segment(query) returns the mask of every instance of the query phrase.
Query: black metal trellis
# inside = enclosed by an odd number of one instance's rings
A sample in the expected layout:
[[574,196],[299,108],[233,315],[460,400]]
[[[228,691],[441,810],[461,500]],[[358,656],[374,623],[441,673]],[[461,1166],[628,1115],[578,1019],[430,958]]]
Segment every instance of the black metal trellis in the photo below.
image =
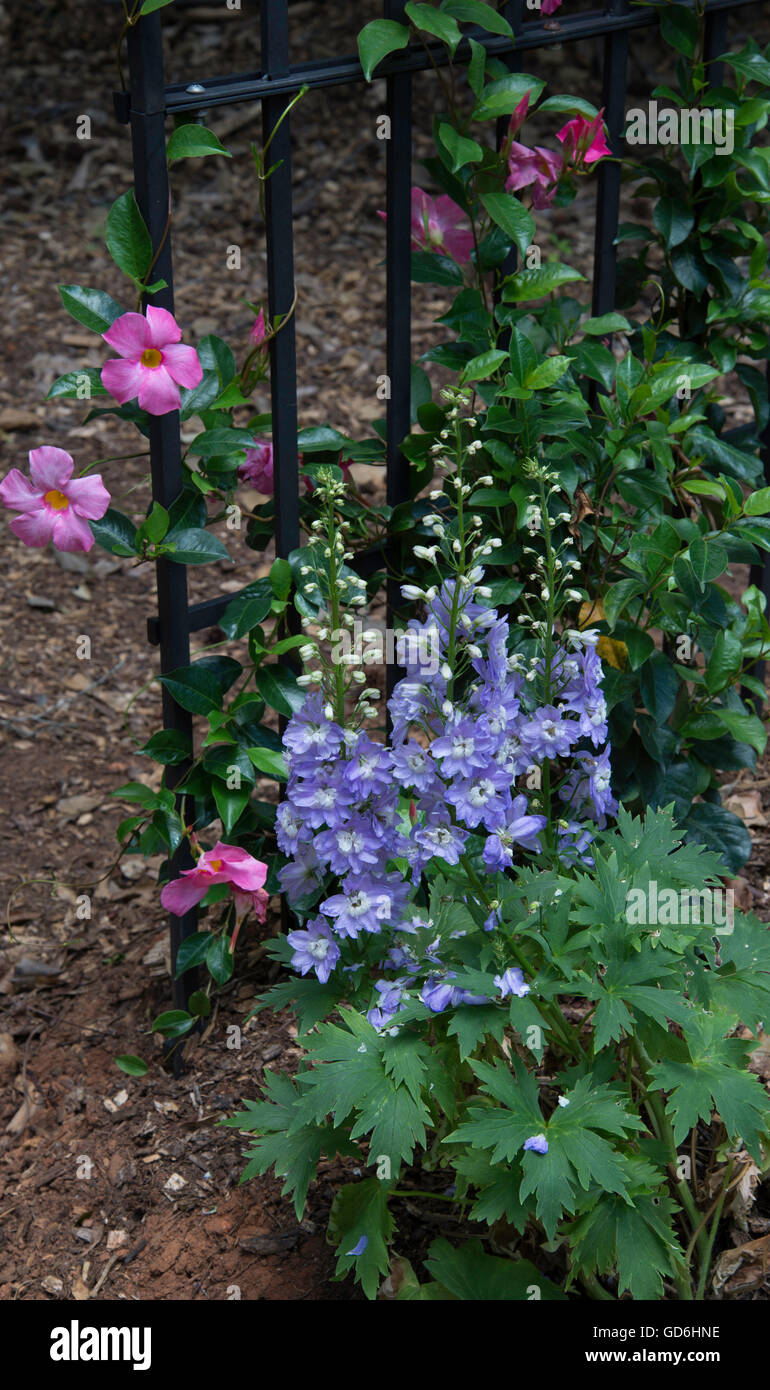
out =
[[[164,85],[160,10],[143,17],[128,33],[129,92],[114,94],[117,117],[131,126],[136,197],[158,253],[154,272],[168,284],[152,301],[174,311],[165,118],[235,103],[261,100],[265,140],[275,130],[289,100],[304,86],[325,88],[365,81],[356,56],[290,64],[288,0],[261,0],[261,71]],[[409,466],[398,445],[410,431],[411,293],[410,252],[412,113],[412,76],[449,61],[443,45],[430,43],[392,55],[379,66],[377,76],[386,80],[390,137],[386,146],[386,329],[386,371],[391,385],[387,408],[387,501],[392,506],[409,499]],[[523,53],[593,37],[603,37],[602,99],[612,152],[622,154],[629,34],[657,23],[655,10],[632,7],[629,0],[608,0],[607,9],[560,17],[557,25],[525,18],[524,0],[512,0],[503,7],[516,38],[474,33],[490,54],[504,58],[514,71]],[[270,344],[275,487],[275,553],[284,557],[299,544],[297,365],[294,321],[291,315]],[[279,166],[266,182],[266,228],[269,320],[289,314],[294,298],[294,265],[290,118],[285,118],[273,137],[270,160]],[[161,673],[190,663],[190,633],[216,623],[231,595],[189,606],[185,567],[161,558],[157,563],[158,614],[148,622],[150,641],[160,646]],[[601,315],[614,307],[621,170],[618,163],[599,164],[595,221],[593,312]],[[183,488],[179,418],[177,413],[151,419],[150,446],[153,497],[167,508]],[[725,49],[728,11],[745,6],[751,0],[706,0],[706,58],[712,59]],[[163,726],[192,735],[192,718],[163,689]],[[195,910],[170,921],[172,963],[181,940],[197,928]],[[192,862],[185,842],[171,859],[172,877]],[[384,0],[384,16],[396,20],[404,18],[405,0]],[[185,775],[189,763],[167,768],[166,784],[173,789]],[[188,995],[185,980],[174,981],[174,1004],[184,1008]],[[470,54],[465,40],[457,49],[456,62]],[[391,581],[388,594],[389,608],[395,606],[397,595]]]

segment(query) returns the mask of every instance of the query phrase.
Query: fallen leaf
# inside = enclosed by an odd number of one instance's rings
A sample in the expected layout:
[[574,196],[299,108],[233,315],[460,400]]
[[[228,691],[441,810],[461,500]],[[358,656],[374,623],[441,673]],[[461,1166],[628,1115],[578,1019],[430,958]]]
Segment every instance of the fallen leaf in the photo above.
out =
[[[748,1260],[753,1267],[759,1256],[757,1267],[762,1275],[766,1274],[770,1260],[770,1234],[757,1239],[723,1252],[715,1263],[712,1279],[712,1286],[715,1293],[720,1293],[730,1281],[733,1286],[731,1292],[737,1291],[734,1278]],[[745,1287],[744,1278],[738,1281],[738,1287]],[[756,1283],[756,1272],[749,1282]]]

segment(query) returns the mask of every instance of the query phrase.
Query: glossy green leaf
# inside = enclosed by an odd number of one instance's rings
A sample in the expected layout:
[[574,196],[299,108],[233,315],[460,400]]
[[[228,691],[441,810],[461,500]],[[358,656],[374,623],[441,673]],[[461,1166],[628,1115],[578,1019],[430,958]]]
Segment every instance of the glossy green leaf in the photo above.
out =
[[495,224],[503,230],[523,256],[534,237],[535,224],[531,215],[513,195],[502,192],[489,192],[481,195],[481,200],[487,212]]
[[208,129],[193,122],[180,125],[172,132],[167,144],[167,157],[169,164],[184,158],[195,158],[215,154],[231,157],[230,153],[221,143],[216,135]]
[[107,249],[118,267],[134,281],[142,280],[149,271],[153,253],[150,235],[138,207],[133,190],[129,190],[118,198],[111,207],[107,217],[106,240]]
[[367,24],[358,35],[358,47],[361,65],[367,81],[371,81],[374,70],[382,60],[390,54],[407,46],[409,39],[409,31],[408,27],[394,21],[385,19],[376,19]]
[[64,306],[74,319],[98,334],[103,334],[124,311],[120,305],[107,294],[102,291],[74,285],[59,285],[58,289]]
[[135,555],[137,528],[131,520],[113,508],[108,508],[103,517],[96,521],[90,521],[89,525],[96,541],[102,548],[115,555],[126,557]]

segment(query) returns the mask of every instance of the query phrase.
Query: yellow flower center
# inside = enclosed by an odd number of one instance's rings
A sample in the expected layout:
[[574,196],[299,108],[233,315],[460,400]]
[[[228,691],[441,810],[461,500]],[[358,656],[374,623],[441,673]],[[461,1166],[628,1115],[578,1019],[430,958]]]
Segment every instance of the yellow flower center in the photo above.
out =
[[44,500],[49,506],[58,511],[65,509],[69,506],[69,500],[65,494],[57,489],[52,489],[45,493]]
[[157,348],[147,348],[142,352],[140,360],[143,365],[149,368],[156,369],[162,364],[162,354]]
[[217,859],[208,862],[208,871],[214,873],[219,872],[222,866],[222,859]]

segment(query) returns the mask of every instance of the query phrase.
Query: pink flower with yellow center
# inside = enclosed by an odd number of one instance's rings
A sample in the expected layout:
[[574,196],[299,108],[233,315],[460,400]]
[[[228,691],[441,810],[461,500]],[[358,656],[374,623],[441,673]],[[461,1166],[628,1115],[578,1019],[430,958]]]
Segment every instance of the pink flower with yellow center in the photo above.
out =
[[263,888],[267,873],[267,865],[239,847],[217,842],[211,850],[202,852],[195,866],[188,870],[183,870],[179,878],[165,885],[161,893],[161,904],[176,916],[181,916],[202,900],[213,884],[224,883],[231,885],[237,910],[240,914],[252,909],[259,921],[264,921],[269,896]]
[[102,369],[101,380],[106,390],[122,405],[138,397],[139,407],[154,415],[162,415],[180,408],[180,386],[193,389],[202,379],[202,368],[196,349],[181,343],[182,332],[173,315],[165,309],[150,305],[145,314],[129,312],[119,316],[103,336],[106,342],[120,354],[119,358],[108,360]]
[[0,500],[6,508],[21,513],[10,521],[10,529],[28,547],[42,548],[51,540],[56,548],[63,551],[89,551],[95,541],[87,521],[100,519],[109,507],[110,496],[98,474],[72,479],[74,463],[70,453],[53,446],[43,446],[29,452],[30,480],[17,469],[12,469],[0,484]]

